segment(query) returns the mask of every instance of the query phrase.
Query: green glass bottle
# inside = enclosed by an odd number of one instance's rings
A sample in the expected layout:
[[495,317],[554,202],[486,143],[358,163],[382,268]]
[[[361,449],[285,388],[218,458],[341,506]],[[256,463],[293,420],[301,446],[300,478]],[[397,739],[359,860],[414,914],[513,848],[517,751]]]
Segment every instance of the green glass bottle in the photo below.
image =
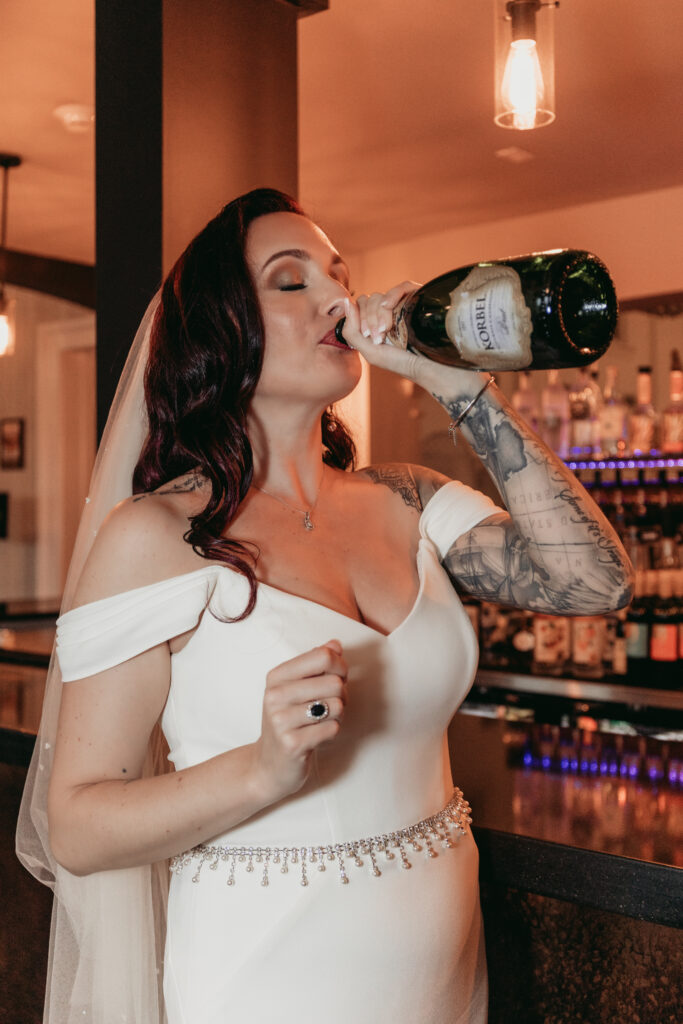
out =
[[582,366],[594,362],[607,350],[616,328],[618,305],[614,285],[604,264],[589,252],[567,249],[539,253],[471,265],[453,270],[432,280],[407,297],[396,314],[394,327],[386,340],[401,347],[407,347],[439,363],[473,369],[496,370],[544,369]]

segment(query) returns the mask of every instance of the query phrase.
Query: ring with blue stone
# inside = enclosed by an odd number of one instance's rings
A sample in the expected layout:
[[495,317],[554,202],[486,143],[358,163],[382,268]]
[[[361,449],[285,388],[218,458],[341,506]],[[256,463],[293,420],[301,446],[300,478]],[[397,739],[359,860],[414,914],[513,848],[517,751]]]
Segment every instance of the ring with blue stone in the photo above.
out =
[[306,716],[316,722],[323,720],[329,716],[329,706],[327,702],[322,700],[317,700],[307,704]]

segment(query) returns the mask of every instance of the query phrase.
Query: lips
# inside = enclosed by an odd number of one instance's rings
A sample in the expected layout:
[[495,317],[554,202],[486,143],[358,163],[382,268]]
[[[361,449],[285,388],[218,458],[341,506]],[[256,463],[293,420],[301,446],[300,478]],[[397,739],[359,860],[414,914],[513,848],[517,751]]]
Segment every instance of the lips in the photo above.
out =
[[340,341],[335,334],[334,330],[331,330],[320,340],[319,344],[327,345],[348,351],[350,351],[349,346],[345,343]]

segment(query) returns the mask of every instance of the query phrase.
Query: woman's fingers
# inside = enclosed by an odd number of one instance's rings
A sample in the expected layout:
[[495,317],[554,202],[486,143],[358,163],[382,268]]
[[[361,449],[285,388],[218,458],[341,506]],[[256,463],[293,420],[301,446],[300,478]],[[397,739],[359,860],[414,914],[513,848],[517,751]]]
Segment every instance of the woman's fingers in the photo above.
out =
[[333,640],[326,644],[306,652],[277,666],[268,673],[266,680],[266,690],[296,680],[311,676],[317,676],[331,673],[344,678],[347,672],[347,666],[342,654],[342,649],[339,641]]

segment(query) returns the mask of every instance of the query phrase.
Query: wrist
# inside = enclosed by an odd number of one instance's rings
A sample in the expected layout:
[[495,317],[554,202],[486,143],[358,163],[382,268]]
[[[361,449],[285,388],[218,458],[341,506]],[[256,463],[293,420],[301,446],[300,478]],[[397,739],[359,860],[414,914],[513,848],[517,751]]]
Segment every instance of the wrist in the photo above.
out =
[[419,378],[416,382],[443,403],[458,400],[463,400],[467,401],[474,397],[488,381],[491,374],[487,371],[472,370],[440,364],[425,360],[426,365],[420,366]]

